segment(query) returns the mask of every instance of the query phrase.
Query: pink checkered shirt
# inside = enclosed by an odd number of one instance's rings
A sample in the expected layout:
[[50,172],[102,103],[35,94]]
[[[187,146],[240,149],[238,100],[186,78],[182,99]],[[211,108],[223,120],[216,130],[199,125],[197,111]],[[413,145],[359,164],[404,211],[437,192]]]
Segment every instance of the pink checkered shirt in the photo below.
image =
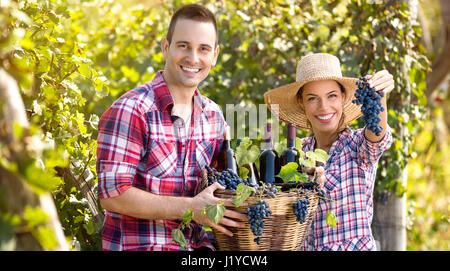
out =
[[[98,193],[100,198],[116,197],[132,186],[159,195],[193,197],[201,179],[201,170],[207,165],[212,164],[220,150],[224,135],[226,124],[219,106],[196,91],[194,95],[194,103],[189,136],[186,137],[184,120],[171,114],[173,100],[162,76],[162,71],[159,71],[153,80],[124,94],[102,115],[98,127],[97,171],[98,175]],[[102,234],[103,250],[183,250],[178,244],[174,243],[171,236],[172,230],[179,226],[180,220],[147,220],[107,211]],[[192,231],[184,233],[188,244],[188,250],[202,246],[212,247],[204,228],[192,221]]]
[[[373,214],[373,192],[378,160],[384,151],[389,148],[392,142],[392,135],[390,127],[381,141],[374,143],[366,139],[364,135],[364,128],[341,133],[328,152],[329,156],[325,165],[326,179],[324,186],[325,197],[334,201],[320,199],[317,210],[312,223],[309,235],[305,239],[302,250],[376,250],[375,243],[371,230],[371,226]],[[314,136],[302,139],[304,152],[314,150],[315,142]],[[337,228],[329,226],[326,221],[327,211],[334,211],[337,219]]]

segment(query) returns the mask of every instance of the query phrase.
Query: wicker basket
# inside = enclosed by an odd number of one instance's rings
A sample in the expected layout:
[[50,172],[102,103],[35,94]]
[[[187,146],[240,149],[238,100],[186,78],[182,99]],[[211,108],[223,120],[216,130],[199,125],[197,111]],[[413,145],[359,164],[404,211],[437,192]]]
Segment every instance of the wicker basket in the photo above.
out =
[[[301,199],[308,195],[309,199],[308,213],[305,222],[301,224],[297,221],[293,209],[293,203],[298,201],[299,197],[297,193],[293,192],[277,193],[277,197],[273,198],[264,198],[268,203],[273,214],[264,220],[265,224],[262,237],[260,236],[261,241],[259,245],[254,242],[255,237],[251,230],[248,221],[245,228],[228,227],[233,234],[232,238],[213,228],[213,231],[217,245],[218,250],[225,251],[280,251],[299,250],[304,238],[308,233],[318,202],[317,194],[311,191],[306,190],[299,198]],[[226,199],[234,198],[236,191],[225,190],[215,190],[215,196]],[[242,213],[246,213],[246,207],[227,207],[227,209],[235,210]],[[245,201],[250,205],[257,203],[259,197],[250,197]]]

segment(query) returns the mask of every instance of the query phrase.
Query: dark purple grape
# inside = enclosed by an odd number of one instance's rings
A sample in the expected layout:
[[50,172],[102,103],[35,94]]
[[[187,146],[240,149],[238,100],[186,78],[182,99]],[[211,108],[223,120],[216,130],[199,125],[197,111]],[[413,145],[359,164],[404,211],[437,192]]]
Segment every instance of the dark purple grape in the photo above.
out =
[[370,87],[366,77],[360,77],[358,82],[356,84],[358,87],[355,93],[355,98],[352,102],[357,105],[361,105],[361,111],[363,114],[362,120],[363,119],[366,125],[367,129],[373,132],[378,136],[382,133],[382,127],[378,125],[381,120],[379,116],[380,112],[385,110],[382,106],[381,99],[385,94],[381,91],[376,91]]

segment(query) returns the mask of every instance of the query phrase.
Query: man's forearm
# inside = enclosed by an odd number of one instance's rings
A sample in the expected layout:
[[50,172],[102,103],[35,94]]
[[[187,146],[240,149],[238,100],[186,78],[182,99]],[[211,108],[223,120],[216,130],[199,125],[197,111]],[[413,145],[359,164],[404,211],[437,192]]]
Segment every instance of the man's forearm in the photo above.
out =
[[119,196],[110,198],[101,199],[100,201],[103,208],[108,210],[114,212],[138,218],[151,220],[164,219],[177,219],[181,218],[187,209],[191,207],[192,198],[186,197],[163,196],[155,194],[133,187],[131,187]]

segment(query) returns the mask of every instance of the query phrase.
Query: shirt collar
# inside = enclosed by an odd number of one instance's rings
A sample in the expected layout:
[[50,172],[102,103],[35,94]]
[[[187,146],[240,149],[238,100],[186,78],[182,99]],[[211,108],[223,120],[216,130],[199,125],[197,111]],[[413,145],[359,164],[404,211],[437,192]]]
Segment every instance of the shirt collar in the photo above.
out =
[[[170,111],[173,106],[174,102],[169,90],[166,84],[162,75],[163,71],[158,71],[153,81],[155,97],[155,102],[159,110],[162,112],[168,109],[169,106]],[[197,88],[194,93],[193,97],[194,99],[193,108],[194,112],[197,111],[203,112],[205,105],[203,101],[202,96]]]
[[[339,134],[337,138],[330,148],[328,154],[331,155],[335,152],[339,152],[341,148],[345,143],[350,135],[351,129],[346,129],[346,130],[340,133]],[[304,143],[305,149],[305,151],[314,151],[315,143],[315,139],[314,134],[306,139]]]

